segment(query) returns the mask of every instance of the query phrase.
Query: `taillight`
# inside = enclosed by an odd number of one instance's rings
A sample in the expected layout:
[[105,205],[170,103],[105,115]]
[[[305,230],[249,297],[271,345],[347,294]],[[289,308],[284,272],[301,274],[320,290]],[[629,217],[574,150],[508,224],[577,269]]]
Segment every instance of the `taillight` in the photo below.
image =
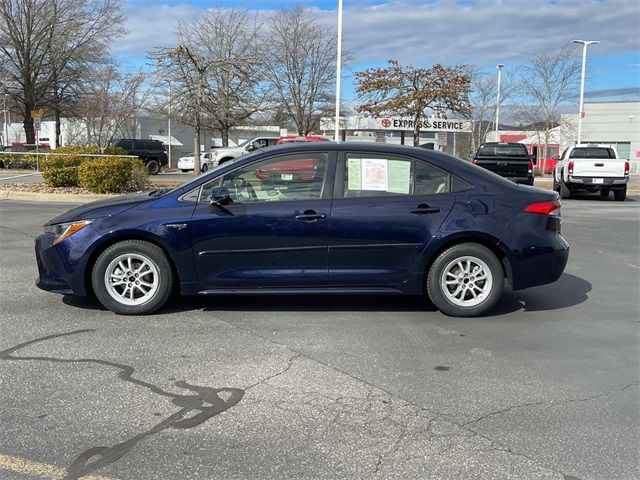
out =
[[628,176],[630,172],[630,163],[629,161],[625,161],[624,174],[626,176]]
[[528,161],[528,173],[532,173],[533,169],[533,163],[532,161]]
[[573,175],[574,167],[574,162],[572,161],[571,160],[568,164],[568,173],[569,175]]
[[528,213],[531,213],[543,215],[557,215],[556,211],[560,209],[561,205],[559,200],[555,200],[551,201],[547,201],[535,202],[529,204],[525,206],[524,211]]

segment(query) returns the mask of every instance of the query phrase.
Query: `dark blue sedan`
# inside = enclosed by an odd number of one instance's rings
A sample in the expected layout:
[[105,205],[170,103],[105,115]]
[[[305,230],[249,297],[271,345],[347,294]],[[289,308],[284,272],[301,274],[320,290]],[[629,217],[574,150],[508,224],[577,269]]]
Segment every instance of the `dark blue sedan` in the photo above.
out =
[[514,290],[550,283],[559,278],[568,260],[569,245],[560,234],[560,204],[556,192],[515,184],[488,171],[448,155],[424,149],[389,145],[323,142],[271,147],[222,165],[172,190],[123,197],[83,205],[51,220],[36,241],[39,288],[63,294],[87,295],[93,292],[104,306],[119,314],[148,314],[162,307],[176,288],[184,295],[275,294],[326,294],[365,293],[427,295],[444,314],[472,317],[486,312],[498,302],[506,279]]

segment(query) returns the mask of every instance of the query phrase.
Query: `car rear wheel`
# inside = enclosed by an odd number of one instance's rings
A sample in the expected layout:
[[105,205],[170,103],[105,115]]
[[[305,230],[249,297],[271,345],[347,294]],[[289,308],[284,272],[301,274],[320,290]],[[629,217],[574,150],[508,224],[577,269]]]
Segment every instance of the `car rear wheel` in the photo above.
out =
[[174,282],[172,268],[164,252],[156,245],[140,240],[126,240],[115,244],[107,248],[98,258],[93,268],[91,280],[94,292],[99,301],[108,309],[118,314],[129,315],[149,314],[163,306],[170,296]]
[[154,160],[151,160],[147,162],[146,167],[147,173],[150,175],[155,175],[159,173],[160,171],[160,165],[158,161]]
[[206,172],[208,170],[209,166],[209,165],[205,163],[201,167],[201,172]]
[[430,267],[426,281],[428,294],[431,300],[439,310],[448,315],[460,317],[477,316],[486,312],[494,306],[502,294],[504,283],[504,275],[502,266],[495,254],[485,247],[474,243],[462,243],[449,248],[439,255]]
[[616,201],[624,201],[626,197],[627,190],[627,186],[625,185],[623,189],[614,190],[614,197]]
[[180,170],[184,173],[186,173],[190,170],[186,169],[182,169]]

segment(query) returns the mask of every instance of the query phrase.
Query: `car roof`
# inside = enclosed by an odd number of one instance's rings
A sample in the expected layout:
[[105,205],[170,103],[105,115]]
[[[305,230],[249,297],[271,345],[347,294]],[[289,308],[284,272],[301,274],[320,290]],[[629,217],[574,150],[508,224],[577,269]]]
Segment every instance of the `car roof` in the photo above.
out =
[[481,146],[520,146],[527,147],[524,144],[516,142],[485,142],[480,145]]

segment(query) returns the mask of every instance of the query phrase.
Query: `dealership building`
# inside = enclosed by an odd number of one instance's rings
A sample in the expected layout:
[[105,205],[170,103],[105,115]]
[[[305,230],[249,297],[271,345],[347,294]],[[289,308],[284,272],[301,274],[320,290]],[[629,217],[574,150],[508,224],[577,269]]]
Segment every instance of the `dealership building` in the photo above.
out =
[[[617,101],[613,102],[595,102],[585,103],[581,139],[582,143],[596,143],[609,144],[616,148],[621,158],[627,159],[636,164],[636,171],[640,165],[640,101]],[[560,125],[551,131],[547,158],[560,153],[566,148],[574,144],[577,139],[578,114],[562,114]],[[516,142],[526,144],[532,154],[537,152],[540,159],[544,133],[531,131],[499,131],[497,138],[495,132],[490,132],[487,136],[487,141],[495,141]]]

